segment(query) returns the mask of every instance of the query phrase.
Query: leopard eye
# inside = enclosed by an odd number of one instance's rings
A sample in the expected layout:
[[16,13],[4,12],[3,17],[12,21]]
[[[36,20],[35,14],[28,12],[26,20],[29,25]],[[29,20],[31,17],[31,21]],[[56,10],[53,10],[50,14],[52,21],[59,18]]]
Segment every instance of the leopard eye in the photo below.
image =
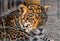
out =
[[32,23],[33,23],[34,19],[33,18],[29,18],[28,21]]
[[34,16],[34,12],[33,14],[32,13],[28,14],[29,17],[33,17]]
[[41,9],[41,7],[38,7],[38,9]]

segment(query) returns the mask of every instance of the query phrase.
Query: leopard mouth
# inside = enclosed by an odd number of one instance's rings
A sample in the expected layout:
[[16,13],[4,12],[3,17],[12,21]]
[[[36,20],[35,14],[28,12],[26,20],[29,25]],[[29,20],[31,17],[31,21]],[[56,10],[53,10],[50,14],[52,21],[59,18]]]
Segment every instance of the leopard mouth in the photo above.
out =
[[22,23],[23,27],[21,27],[24,31],[25,29],[25,32],[29,33],[32,29],[32,24],[30,22],[26,21]]

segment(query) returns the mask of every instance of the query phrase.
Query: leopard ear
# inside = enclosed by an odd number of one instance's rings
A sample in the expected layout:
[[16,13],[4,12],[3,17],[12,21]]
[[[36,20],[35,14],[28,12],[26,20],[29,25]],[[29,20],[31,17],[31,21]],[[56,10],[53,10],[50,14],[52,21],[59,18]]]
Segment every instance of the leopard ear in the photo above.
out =
[[19,12],[20,10],[23,6],[23,4],[20,4],[18,7]]
[[43,7],[46,9],[48,9],[50,7],[47,5]]

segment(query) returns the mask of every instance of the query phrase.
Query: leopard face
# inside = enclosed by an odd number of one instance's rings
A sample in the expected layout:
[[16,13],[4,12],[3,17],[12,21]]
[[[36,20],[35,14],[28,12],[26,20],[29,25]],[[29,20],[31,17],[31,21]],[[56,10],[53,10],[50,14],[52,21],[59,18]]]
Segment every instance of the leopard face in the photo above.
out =
[[[20,22],[19,20],[20,25],[22,25],[24,29],[28,32],[29,31],[37,28],[42,25],[43,25],[43,17],[41,12],[40,11],[42,10],[37,8],[41,8],[37,5],[32,5],[28,6],[27,11],[26,9],[26,5],[24,11],[26,12],[20,13],[22,12],[18,13],[21,14],[21,17],[19,18]],[[24,6],[23,5],[23,7],[24,7]]]

